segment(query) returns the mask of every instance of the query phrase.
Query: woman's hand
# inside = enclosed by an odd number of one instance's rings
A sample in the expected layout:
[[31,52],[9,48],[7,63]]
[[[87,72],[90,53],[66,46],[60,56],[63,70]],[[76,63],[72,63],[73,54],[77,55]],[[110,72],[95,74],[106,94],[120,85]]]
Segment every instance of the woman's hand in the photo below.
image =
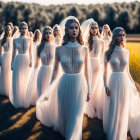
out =
[[89,102],[90,98],[90,94],[88,92],[87,97],[87,102]]
[[107,87],[105,87],[106,95],[109,96],[111,95],[110,92],[109,88]]
[[32,67],[32,62],[30,62],[29,67]]

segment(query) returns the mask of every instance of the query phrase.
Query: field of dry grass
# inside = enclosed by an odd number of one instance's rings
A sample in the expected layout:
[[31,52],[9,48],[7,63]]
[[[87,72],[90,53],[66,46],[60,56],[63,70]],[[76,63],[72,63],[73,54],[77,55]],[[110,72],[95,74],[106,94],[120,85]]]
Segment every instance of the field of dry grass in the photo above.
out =
[[[36,107],[32,107],[28,109],[15,109],[10,103],[8,98],[1,96],[0,97],[0,140],[64,140],[64,139],[59,133],[55,132],[50,128],[45,127],[36,119],[35,108]],[[106,136],[103,132],[103,130],[102,121],[95,119],[90,119],[85,116],[84,115],[83,126],[83,140],[106,140]],[[140,91],[140,54],[139,56],[140,50],[140,43],[127,43],[127,48],[130,52],[130,69],[132,76],[137,84],[137,86]],[[127,140],[132,140],[131,136],[128,133],[128,137]]]

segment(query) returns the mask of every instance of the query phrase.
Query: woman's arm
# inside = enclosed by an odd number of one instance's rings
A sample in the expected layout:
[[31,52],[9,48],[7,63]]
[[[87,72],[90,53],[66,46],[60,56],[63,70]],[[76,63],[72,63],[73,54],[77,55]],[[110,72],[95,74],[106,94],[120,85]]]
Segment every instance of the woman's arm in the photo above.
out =
[[16,44],[14,39],[13,44],[13,48],[12,57],[11,68],[13,71],[13,62],[16,55],[16,50],[17,52],[16,48]]
[[60,60],[58,51],[59,47],[57,47],[55,53],[55,62],[53,71],[52,78],[50,83],[52,83],[56,78],[58,76],[60,64]]
[[29,52],[30,62],[29,66],[32,67],[32,40],[31,38],[30,43]]
[[87,101],[87,103],[90,99],[89,95],[91,94],[91,89],[92,75],[91,64],[90,59],[88,47],[86,47],[86,51],[85,60],[85,77],[87,82],[88,90]]

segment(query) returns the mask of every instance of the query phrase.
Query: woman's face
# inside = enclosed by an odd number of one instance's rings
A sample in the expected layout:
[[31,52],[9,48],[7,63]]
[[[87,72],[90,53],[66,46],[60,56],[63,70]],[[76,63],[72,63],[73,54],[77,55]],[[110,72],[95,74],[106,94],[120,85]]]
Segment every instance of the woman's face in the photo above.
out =
[[103,29],[106,34],[108,34],[109,30],[109,27],[105,25]]
[[60,35],[60,31],[61,30],[57,29],[54,31],[56,36],[59,36]]
[[93,36],[96,36],[98,32],[98,25],[96,24],[92,24],[90,31]]
[[47,40],[49,43],[52,39],[53,35],[51,30],[49,29],[47,30],[46,31],[44,36],[45,40]]
[[7,35],[8,33],[8,36],[11,32],[11,31],[10,27],[7,27],[5,31]]
[[117,40],[118,45],[123,45],[126,37],[125,34],[125,32],[123,31],[121,31],[118,33]]
[[74,22],[72,22],[69,27],[67,32],[69,36],[69,37],[74,38],[76,38],[79,34],[79,27],[78,23]]
[[28,31],[28,29],[26,25],[23,25],[20,29],[21,35],[27,35]]

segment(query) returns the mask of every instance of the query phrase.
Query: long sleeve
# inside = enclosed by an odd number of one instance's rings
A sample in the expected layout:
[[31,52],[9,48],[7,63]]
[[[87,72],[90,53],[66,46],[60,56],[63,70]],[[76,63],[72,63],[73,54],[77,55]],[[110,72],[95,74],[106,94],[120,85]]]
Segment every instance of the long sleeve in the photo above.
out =
[[55,55],[55,59],[53,72],[52,76],[51,83],[55,80],[58,75],[59,71],[60,64],[60,60],[58,52],[58,48],[56,48]]
[[91,87],[92,77],[91,64],[89,55],[89,51],[87,47],[86,48],[85,64],[85,75],[88,87],[88,93],[91,93]]
[[30,41],[29,54],[30,59],[30,63],[32,63],[32,38]]
[[15,39],[13,42],[13,49],[12,54],[12,58],[11,67],[13,64],[13,62],[17,52],[16,48]]
[[105,57],[107,56],[104,56],[104,87],[107,87],[107,83],[108,71],[108,62]]

